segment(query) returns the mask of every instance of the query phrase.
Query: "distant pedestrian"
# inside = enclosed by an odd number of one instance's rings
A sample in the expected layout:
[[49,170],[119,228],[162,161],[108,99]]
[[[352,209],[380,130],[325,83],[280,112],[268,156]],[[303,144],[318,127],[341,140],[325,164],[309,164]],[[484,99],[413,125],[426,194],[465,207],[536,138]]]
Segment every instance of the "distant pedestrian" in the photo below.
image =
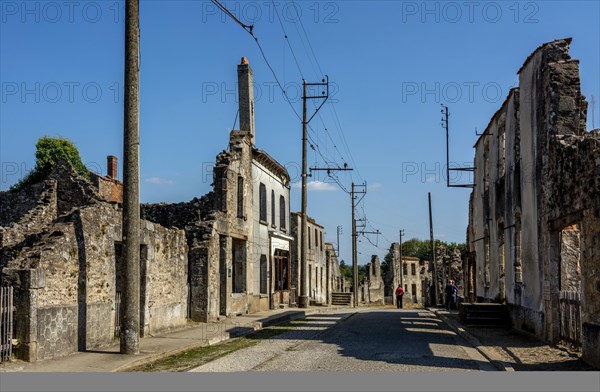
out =
[[450,280],[446,286],[445,288],[446,300],[446,310],[455,309],[457,308],[456,303],[457,303],[457,299],[458,289],[454,282],[454,280]]
[[395,291],[397,303],[397,307],[398,309],[402,308],[402,299],[404,294],[404,290],[401,285],[400,283]]

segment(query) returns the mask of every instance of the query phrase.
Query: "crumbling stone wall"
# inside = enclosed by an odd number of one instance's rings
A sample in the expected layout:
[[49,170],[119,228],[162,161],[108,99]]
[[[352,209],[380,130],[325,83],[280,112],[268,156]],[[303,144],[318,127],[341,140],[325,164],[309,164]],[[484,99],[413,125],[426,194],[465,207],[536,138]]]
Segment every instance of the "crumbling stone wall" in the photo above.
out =
[[67,213],[73,209],[99,201],[122,201],[122,186],[118,181],[92,174],[92,183],[77,174],[67,161],[61,160],[55,166],[46,180],[19,191],[0,192],[0,247],[14,245],[23,240],[27,235],[40,232],[47,225],[59,216]]
[[[78,350],[91,349],[109,344],[114,341],[115,300],[118,259],[115,254],[115,245],[121,242],[121,212],[115,204],[97,203],[75,210],[47,227],[42,233],[28,236],[26,240],[16,246],[3,249],[3,261],[2,278],[3,284],[13,285],[16,291],[18,355],[28,360],[44,359],[67,355]],[[185,325],[187,313],[187,264],[184,233],[180,230],[168,229],[142,220],[141,229],[141,242],[147,249],[142,277],[142,315],[141,333],[153,333]]]
[[[31,186],[19,193],[3,193],[0,197],[10,202],[11,212],[2,214],[4,239],[0,253],[0,284],[15,286],[17,356],[30,361],[67,355],[73,352],[102,346],[114,342],[115,299],[118,277],[116,248],[121,241],[121,211],[118,204],[106,202],[93,184],[77,174],[67,162],[58,163],[45,181]],[[140,326],[142,333],[155,333],[166,329],[184,326],[187,321],[187,263],[184,231],[166,228],[142,220],[141,236],[144,252],[142,271],[142,322]]]
[[24,239],[27,235],[35,233],[40,231],[57,217],[57,184],[56,180],[46,180],[18,192],[14,191],[0,192],[0,248],[16,244]]
[[388,262],[387,270],[384,277],[385,293],[386,296],[394,296],[396,288],[401,284],[401,272],[400,249],[400,244],[395,242],[391,244],[389,251],[389,255],[392,256]]
[[214,271],[211,273],[209,260],[218,260],[218,235],[214,234],[215,214],[219,214],[214,210],[215,200],[215,194],[211,192],[199,199],[194,197],[190,202],[169,204],[165,203],[153,204],[142,204],[141,209],[141,218],[168,227],[184,230],[186,238],[187,262],[189,292],[190,300],[189,316],[191,320],[205,322],[216,318],[219,314],[215,305],[209,307],[209,301],[214,298],[216,289],[210,289],[210,282],[218,281]]
[[373,255],[370,262],[366,267],[366,275],[364,285],[364,289],[363,300],[368,303],[375,304],[384,304],[384,283],[381,274],[381,270],[379,258],[377,255]]

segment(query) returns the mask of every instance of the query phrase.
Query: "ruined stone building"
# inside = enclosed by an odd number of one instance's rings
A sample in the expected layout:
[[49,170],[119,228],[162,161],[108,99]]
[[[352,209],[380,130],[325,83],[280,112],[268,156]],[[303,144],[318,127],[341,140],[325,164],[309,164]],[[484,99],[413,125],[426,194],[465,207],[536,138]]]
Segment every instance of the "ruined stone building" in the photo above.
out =
[[[307,217],[307,261],[308,295],[311,302],[322,304],[328,303],[328,294],[326,290],[326,283],[328,279],[327,270],[327,259],[325,250],[324,235],[324,227],[320,225],[311,217]],[[292,230],[294,241],[292,254],[293,264],[293,272],[292,276],[294,284],[297,289],[297,295],[300,296],[300,252],[301,246],[300,235],[301,221],[302,213],[292,213]]]
[[583,359],[600,368],[600,217],[600,130],[586,132],[587,103],[580,90],[579,63],[569,56],[570,38],[543,44],[530,55],[518,72],[519,86],[510,91],[505,101],[492,118],[484,133],[475,144],[475,187],[471,195],[467,238],[470,254],[465,273],[465,293],[470,300],[507,303],[513,327],[548,341],[568,340],[582,345]]
[[412,257],[403,257],[402,264],[403,281],[405,293],[403,300],[407,303],[414,303],[412,304],[423,303],[424,297],[423,288],[425,285],[425,267],[420,262],[418,258]]
[[238,67],[238,85],[240,130],[231,131],[228,149],[217,156],[214,172],[213,192],[187,203],[142,205],[142,216],[151,221],[185,230],[188,248],[190,304],[189,317],[196,321],[209,321],[228,316],[251,313],[288,305],[295,300],[291,295],[293,286],[290,250],[292,241],[290,219],[290,178],[286,169],[266,152],[257,148],[255,144],[253,74],[247,61],[244,57]]
[[424,304],[427,294],[426,290],[429,284],[429,280],[430,274],[428,273],[427,262],[415,257],[406,256],[402,255],[402,264],[400,261],[400,243],[392,243],[389,252],[391,256],[384,279],[385,285],[385,297],[392,297],[395,302],[395,291],[399,284],[402,284],[405,293],[403,299],[404,303]]
[[[112,344],[119,331],[118,317],[121,286],[121,212],[122,185],[117,181],[116,158],[108,157],[108,177],[91,174],[91,182],[78,175],[66,161],[60,161],[45,180],[19,191],[0,192],[0,236],[1,240],[0,261],[0,286],[14,286],[16,354],[18,358],[32,361],[68,355],[72,353]],[[140,332],[142,336],[182,326],[187,322],[187,261],[184,232],[141,220]]]
[[366,271],[366,275],[362,283],[361,298],[362,302],[370,304],[384,304],[384,281],[381,272],[381,264],[377,255],[373,255],[370,262],[365,267]]

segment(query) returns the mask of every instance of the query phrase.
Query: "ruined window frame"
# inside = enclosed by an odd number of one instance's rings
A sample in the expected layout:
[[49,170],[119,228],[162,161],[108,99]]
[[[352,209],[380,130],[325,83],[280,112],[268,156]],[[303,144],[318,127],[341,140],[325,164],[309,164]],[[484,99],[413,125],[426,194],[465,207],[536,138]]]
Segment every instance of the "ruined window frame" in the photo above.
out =
[[259,189],[259,220],[263,223],[267,224],[267,201],[266,188],[265,184],[261,183],[260,182]]
[[323,231],[320,231],[320,250],[323,251]]
[[[231,251],[232,260],[231,267],[232,271],[231,276],[232,290],[232,294],[245,294],[247,291],[247,283],[246,279],[247,273],[247,243],[243,240],[233,239]],[[238,252],[239,260],[236,256],[236,251],[240,251]]]
[[416,276],[416,265],[415,263],[411,263],[411,275]]
[[244,178],[240,175],[238,176],[237,191],[237,217],[239,218],[243,218],[245,217],[244,210]]
[[260,268],[259,289],[261,295],[265,295],[268,294],[268,266],[267,257],[264,253],[260,255],[259,268]]
[[504,123],[498,127],[498,145],[497,174],[498,179],[502,179],[506,173],[506,134],[505,125]]
[[521,244],[522,238],[522,231],[521,227],[520,216],[517,216],[514,231],[514,268],[514,282],[519,285],[523,283],[523,275],[522,252],[522,248]]

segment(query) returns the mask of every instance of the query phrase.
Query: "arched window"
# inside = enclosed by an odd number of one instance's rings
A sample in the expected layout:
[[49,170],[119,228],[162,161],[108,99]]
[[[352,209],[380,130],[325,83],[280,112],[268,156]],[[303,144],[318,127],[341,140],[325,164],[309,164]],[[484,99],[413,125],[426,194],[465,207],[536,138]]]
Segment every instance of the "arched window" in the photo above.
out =
[[285,230],[286,228],[286,222],[287,218],[286,213],[286,204],[284,196],[280,196],[279,204],[280,210],[280,229]]
[[259,212],[260,220],[266,222],[267,220],[267,205],[266,186],[260,182],[259,189],[260,210]]

